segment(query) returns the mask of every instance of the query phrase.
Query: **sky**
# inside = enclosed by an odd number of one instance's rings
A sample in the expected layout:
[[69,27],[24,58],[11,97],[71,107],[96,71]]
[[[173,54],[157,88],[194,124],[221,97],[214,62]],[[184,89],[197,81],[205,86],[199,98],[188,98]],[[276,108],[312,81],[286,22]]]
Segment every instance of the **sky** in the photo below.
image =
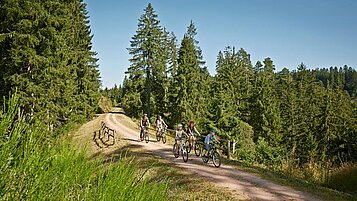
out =
[[84,0],[87,6],[91,29],[93,36],[93,50],[98,53],[100,71],[103,88],[121,84],[125,76],[125,72],[130,65],[129,60],[130,56],[127,49],[130,45],[131,38],[137,29],[138,21],[148,3],[152,4],[162,27],[176,35],[179,44],[191,20],[195,23],[198,33],[196,37],[202,50],[204,59],[211,75],[215,75],[215,65],[218,52],[228,46],[233,46],[237,49],[243,48],[250,54],[253,65],[258,61],[262,61],[269,56],[274,62],[277,71],[287,68],[294,71],[302,61],[309,68],[324,68],[332,66],[340,67],[346,65],[357,69],[357,0],[214,0],[102,0]]

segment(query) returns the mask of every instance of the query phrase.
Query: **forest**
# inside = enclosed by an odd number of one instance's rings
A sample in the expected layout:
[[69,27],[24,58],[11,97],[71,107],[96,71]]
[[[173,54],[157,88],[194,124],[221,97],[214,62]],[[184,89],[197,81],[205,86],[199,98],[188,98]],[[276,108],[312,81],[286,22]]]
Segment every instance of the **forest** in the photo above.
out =
[[351,66],[309,69],[304,63],[299,63],[294,71],[284,68],[278,72],[271,57],[253,64],[248,53],[243,48],[237,49],[233,46],[226,47],[217,54],[215,75],[210,75],[204,61],[199,44],[195,37],[198,33],[196,26],[192,21],[188,24],[187,30],[179,44],[174,33],[161,26],[153,7],[150,3],[140,17],[137,30],[131,41],[128,49],[131,59],[123,84],[102,90],[102,94],[110,98],[112,102],[124,108],[127,114],[137,119],[145,112],[149,112],[153,122],[156,115],[162,115],[173,129],[179,123],[187,124],[190,120],[195,121],[199,130],[206,132],[210,128],[216,128],[221,139],[230,140],[236,148],[234,155],[239,159],[249,163],[259,163],[273,169],[286,171],[299,170],[309,171],[313,180],[324,181],[331,168],[354,164],[357,159],[357,71]]
[[[151,199],[166,196],[167,184],[153,184],[145,180],[139,184],[135,167],[131,163],[109,166],[108,170],[97,170],[103,161],[87,161],[86,157],[70,149],[61,139],[70,125],[88,121],[100,110],[98,104],[103,96],[108,97],[114,105],[123,108],[126,114],[137,119],[146,111],[153,121],[160,114],[173,129],[179,123],[187,124],[191,120],[195,121],[199,130],[205,133],[211,128],[216,128],[220,139],[229,141],[235,149],[231,157],[247,164],[258,164],[265,168],[292,174],[303,179],[329,185],[331,171],[339,168],[352,167],[356,170],[357,152],[357,70],[351,66],[324,68],[311,68],[300,62],[294,71],[287,68],[277,71],[272,58],[266,58],[253,64],[249,53],[242,48],[231,46],[223,47],[217,56],[214,76],[209,73],[197,37],[198,31],[194,22],[188,22],[187,31],[179,42],[174,33],[161,26],[158,16],[150,2],[138,20],[138,27],[127,49],[131,57],[124,82],[109,89],[101,89],[101,80],[96,52],[92,48],[92,35],[85,3],[81,0],[49,0],[45,1],[25,0],[0,0],[0,138],[0,197],[11,200],[32,200],[45,199],[48,192],[52,193],[54,199],[94,199],[102,195],[104,200],[116,199],[115,194],[101,194],[114,188],[124,189],[122,198],[135,195],[136,191],[147,192]],[[118,183],[116,177],[125,177],[129,182]],[[149,198],[144,194],[140,194],[140,199]]]
[[[0,97],[6,97],[16,93],[19,97],[20,112],[31,122],[38,120],[42,121],[52,132],[70,122],[85,120],[96,112],[99,98],[100,78],[97,62],[96,54],[92,49],[92,39],[87,12],[82,1],[70,1],[66,2],[57,0],[41,2],[33,1],[1,1],[0,14],[0,75],[1,79],[0,88]],[[3,98],[1,98],[0,105],[4,104]]]

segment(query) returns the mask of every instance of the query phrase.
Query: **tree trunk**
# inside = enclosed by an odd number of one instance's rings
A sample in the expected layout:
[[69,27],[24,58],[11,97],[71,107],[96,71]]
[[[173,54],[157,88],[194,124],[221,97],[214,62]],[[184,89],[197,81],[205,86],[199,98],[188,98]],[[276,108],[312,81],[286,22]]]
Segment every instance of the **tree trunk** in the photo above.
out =
[[232,150],[233,156],[235,154],[235,150],[236,142],[234,139],[233,144],[233,152]]
[[230,140],[227,141],[228,145],[227,143],[227,150],[228,148],[227,152],[227,156],[228,160],[232,159],[231,158],[230,154],[231,156],[230,151]]

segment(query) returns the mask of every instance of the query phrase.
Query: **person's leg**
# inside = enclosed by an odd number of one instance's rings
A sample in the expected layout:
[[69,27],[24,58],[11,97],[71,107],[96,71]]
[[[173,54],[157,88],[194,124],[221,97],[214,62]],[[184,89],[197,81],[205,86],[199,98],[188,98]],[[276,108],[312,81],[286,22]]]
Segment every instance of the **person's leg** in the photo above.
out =
[[177,143],[178,147],[176,151],[177,156],[179,153],[180,148],[181,150],[181,140],[178,140]]
[[208,157],[208,153],[210,148],[209,145],[209,143],[205,143],[205,146],[206,152],[205,156]]

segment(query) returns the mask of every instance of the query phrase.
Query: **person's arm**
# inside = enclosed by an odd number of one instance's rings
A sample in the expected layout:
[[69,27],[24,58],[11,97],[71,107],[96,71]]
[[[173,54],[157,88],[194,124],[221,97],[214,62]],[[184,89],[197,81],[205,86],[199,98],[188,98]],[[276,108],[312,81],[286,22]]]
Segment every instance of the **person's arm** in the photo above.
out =
[[185,134],[187,138],[189,137],[187,133],[183,130],[182,130],[184,134]]
[[219,141],[217,137],[215,136],[214,135],[213,141],[217,142],[218,144]]
[[201,135],[196,128],[195,126],[194,129],[195,131],[200,137]]

